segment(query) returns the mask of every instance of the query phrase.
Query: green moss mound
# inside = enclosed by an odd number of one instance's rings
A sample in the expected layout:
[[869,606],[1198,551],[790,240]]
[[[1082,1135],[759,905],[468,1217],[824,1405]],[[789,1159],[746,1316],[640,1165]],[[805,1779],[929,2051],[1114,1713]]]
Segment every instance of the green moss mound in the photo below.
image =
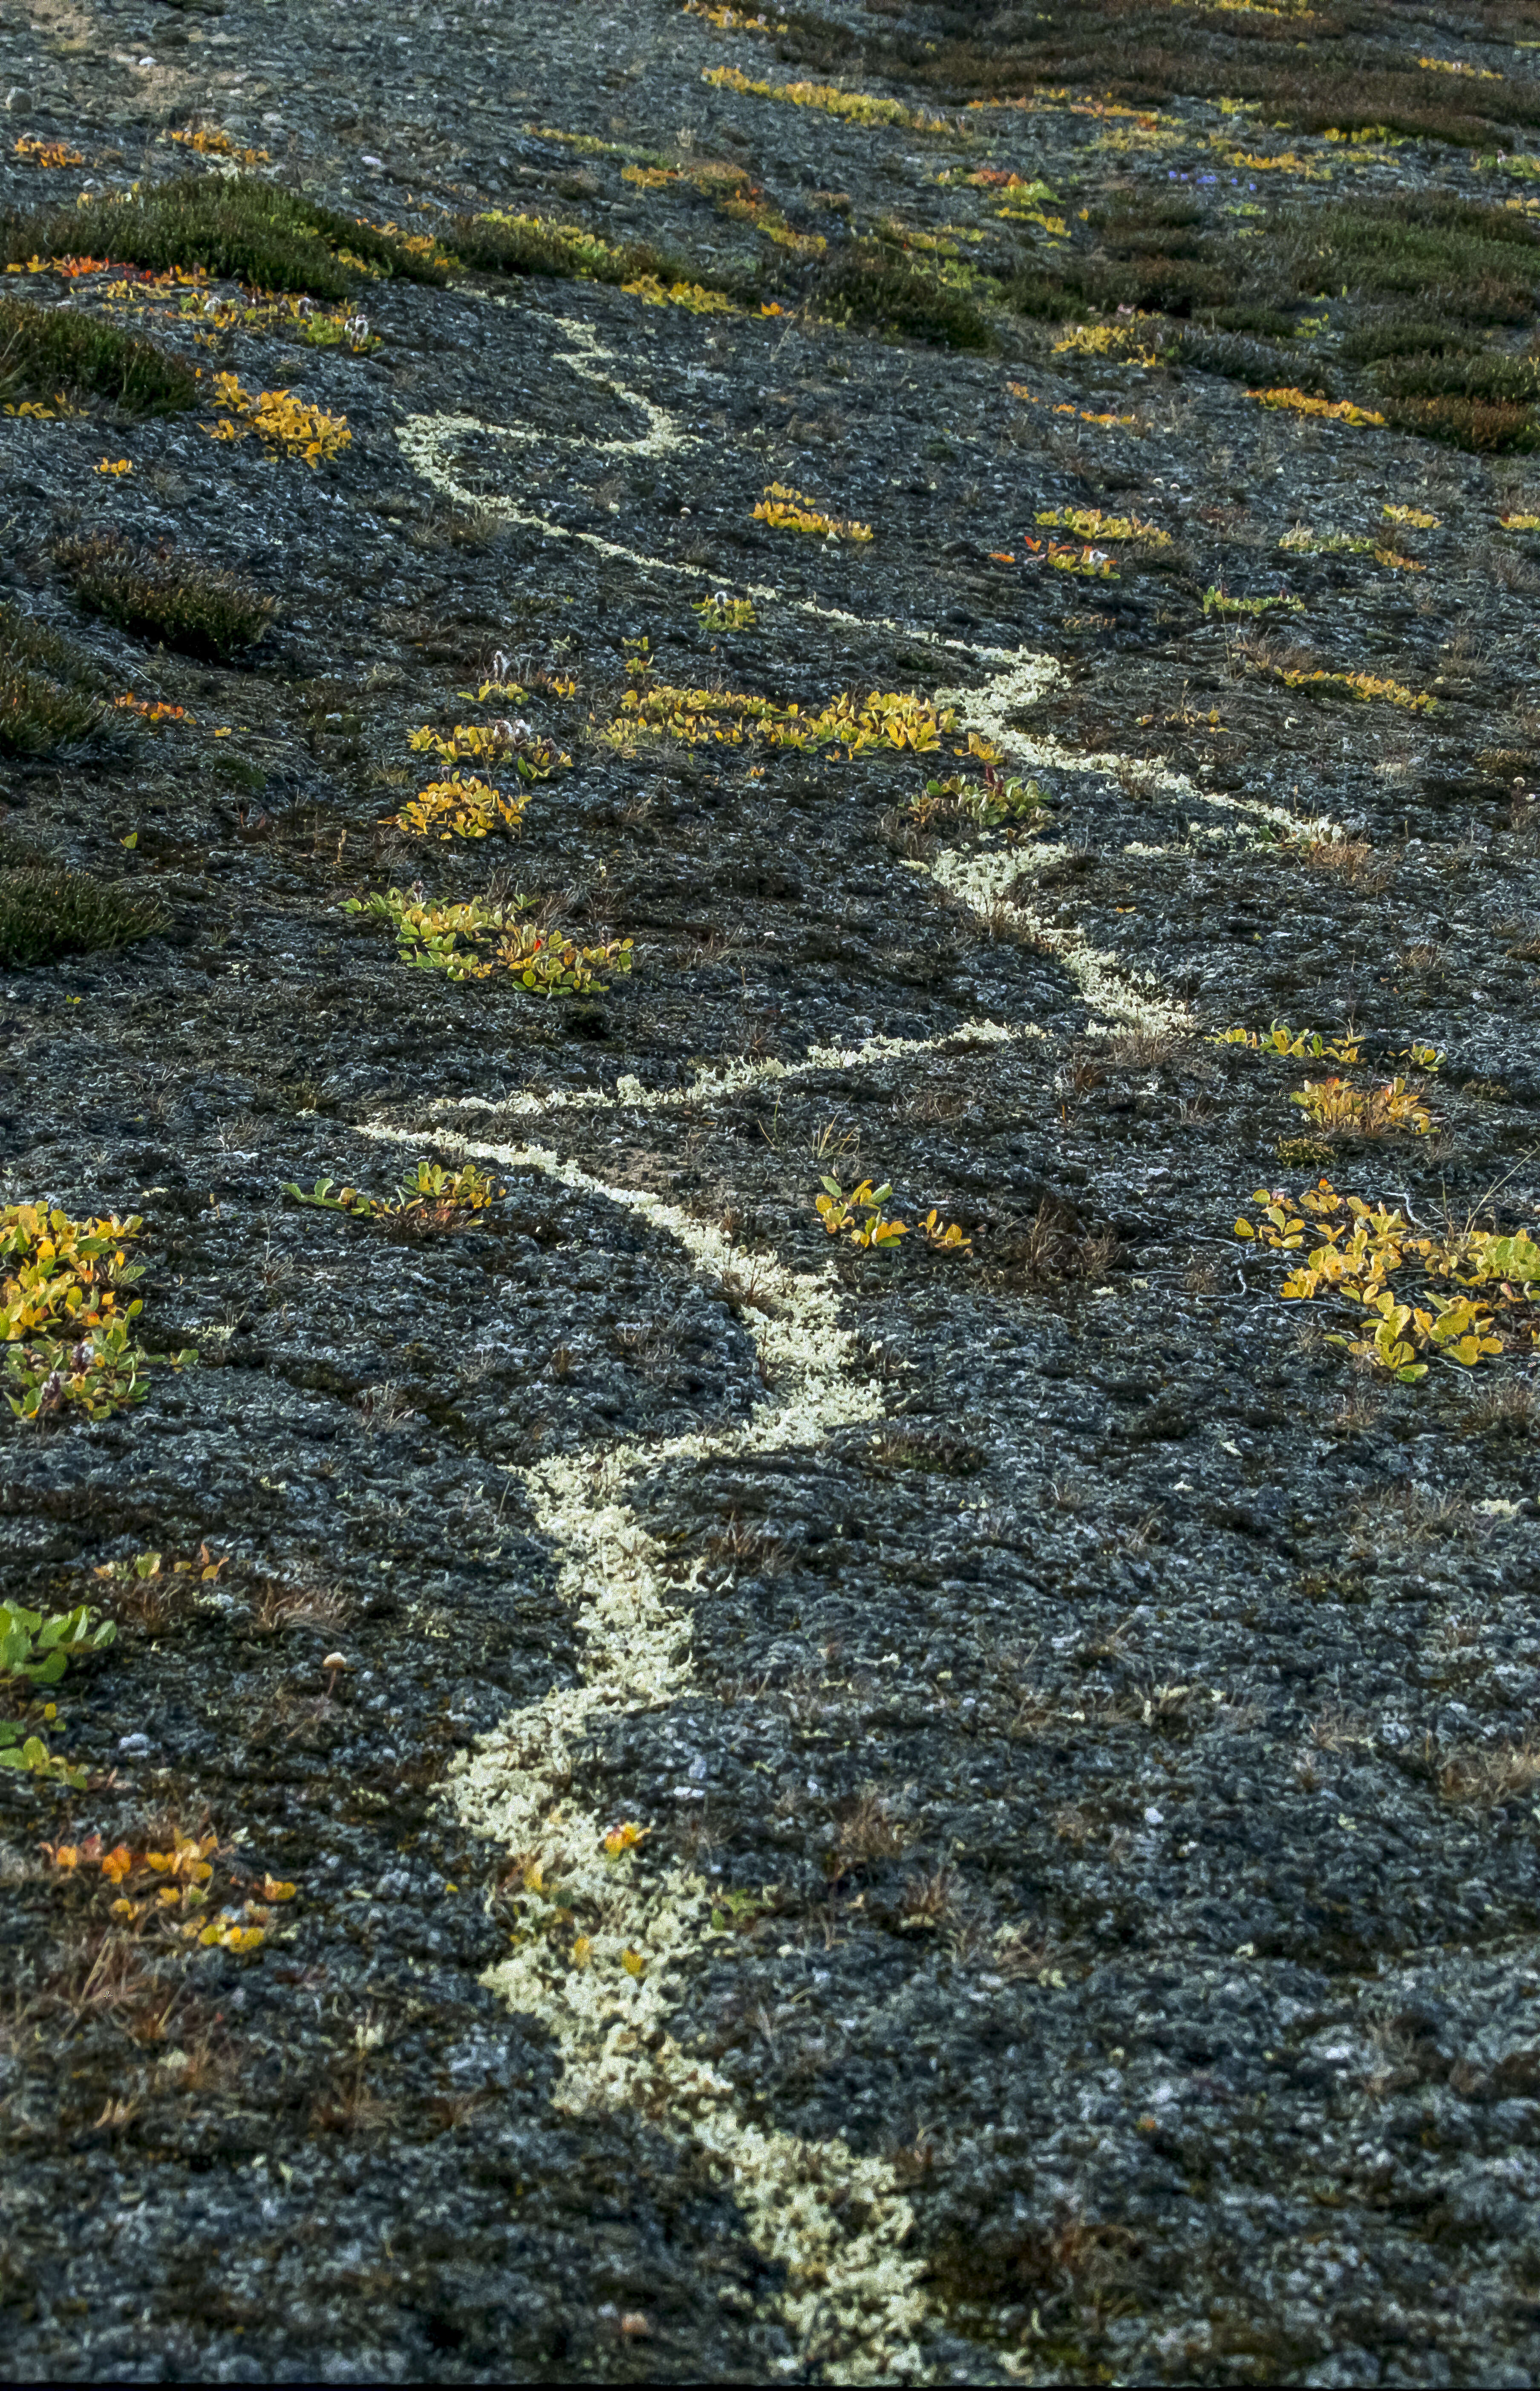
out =
[[53,550],[55,561],[71,575],[78,603],[134,635],[161,641],[187,654],[224,662],[262,638],[273,612],[274,599],[237,575],[193,557],[135,546],[109,534],[59,542]]
[[114,949],[153,934],[167,919],[152,899],[140,898],[84,873],[57,865],[0,869],[0,966],[14,969],[45,964],[66,954]]
[[0,604],[0,752],[18,756],[42,756],[82,743],[102,722],[102,703],[84,686],[91,668],[65,642],[12,606]]
[[187,176],[142,190],[124,200],[103,199],[80,206],[6,219],[0,240],[6,263],[24,263],[32,255],[92,254],[159,271],[195,266],[266,290],[304,293],[319,299],[341,300],[356,289],[360,265],[388,276],[440,286],[448,278],[442,261],[366,224],[254,176],[224,177]]
[[61,388],[107,399],[130,412],[146,415],[168,414],[192,407],[199,393],[194,369],[158,343],[71,311],[44,308],[27,301],[0,297],[0,395],[8,401],[23,397],[49,398]]

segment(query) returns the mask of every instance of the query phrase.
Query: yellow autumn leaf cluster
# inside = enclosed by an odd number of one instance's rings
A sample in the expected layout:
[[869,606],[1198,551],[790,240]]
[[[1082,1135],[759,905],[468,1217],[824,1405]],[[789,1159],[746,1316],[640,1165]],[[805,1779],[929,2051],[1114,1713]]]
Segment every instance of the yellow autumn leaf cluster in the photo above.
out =
[[1308,1030],[1292,1031],[1287,1024],[1275,1021],[1265,1033],[1236,1027],[1213,1036],[1210,1042],[1236,1045],[1275,1053],[1289,1058],[1323,1058],[1352,1065],[1361,1060],[1361,1040],[1350,1034],[1335,1040],[1324,1040],[1319,1032]]
[[1121,516],[1106,513],[1096,508],[1065,508],[1038,511],[1035,520],[1042,526],[1073,531],[1081,540],[1093,541],[1138,542],[1150,549],[1169,549],[1172,544],[1171,536],[1153,522],[1132,515]]
[[397,814],[384,819],[387,825],[414,835],[447,841],[453,837],[482,839],[498,827],[511,835],[518,834],[527,799],[522,794],[511,799],[479,778],[461,779],[459,775],[429,784]]
[[[1262,1209],[1259,1221],[1237,1218],[1236,1234],[1297,1259],[1279,1292],[1284,1299],[1304,1300],[1331,1296],[1358,1305],[1367,1316],[1362,1335],[1331,1338],[1353,1355],[1409,1383],[1427,1375],[1426,1354],[1467,1366],[1521,1343],[1540,1346],[1540,1247],[1528,1234],[1451,1227],[1442,1235],[1419,1234],[1401,1211],[1340,1194],[1324,1178],[1295,1201],[1285,1191],[1258,1189],[1251,1199]],[[1421,1300],[1406,1302],[1388,1282],[1409,1262],[1422,1265]]]
[[773,529],[783,529],[830,539],[864,543],[874,539],[873,526],[866,523],[832,517],[820,510],[796,488],[777,481],[765,486],[761,501],[753,509],[753,520],[764,522]]
[[121,1308],[119,1291],[144,1274],[144,1265],[128,1261],[125,1245],[142,1230],[142,1216],[73,1221],[61,1208],[25,1204],[0,1208],[0,1343],[16,1342],[33,1334],[66,1335],[99,1326],[111,1318],[133,1319],[142,1308],[138,1300]]
[[290,390],[252,393],[243,390],[233,371],[214,377],[214,400],[222,413],[218,423],[202,427],[217,442],[239,442],[254,433],[278,451],[302,459],[314,470],[324,460],[334,459],[352,440],[345,416],[330,415],[295,398]]
[[1382,414],[1345,400],[1334,403],[1294,387],[1249,390],[1246,394],[1269,408],[1288,410],[1312,417],[1360,426],[1384,427],[1386,419]]
[[1339,1077],[1307,1083],[1289,1099],[1307,1112],[1317,1126],[1325,1130],[1364,1136],[1375,1136],[1407,1128],[1419,1135],[1429,1134],[1434,1123],[1431,1116],[1417,1092],[1409,1088],[1404,1079],[1399,1076],[1390,1082],[1366,1090],[1357,1089]]
[[956,731],[955,710],[938,707],[912,693],[871,691],[862,699],[848,691],[823,708],[806,714],[796,703],[783,706],[760,696],[656,683],[626,691],[621,700],[619,715],[604,735],[613,745],[640,731],[667,737],[691,745],[713,743],[736,746],[747,743],[799,752],[837,751],[849,757],[875,749],[890,748],[902,752],[927,752],[940,747],[943,735]]

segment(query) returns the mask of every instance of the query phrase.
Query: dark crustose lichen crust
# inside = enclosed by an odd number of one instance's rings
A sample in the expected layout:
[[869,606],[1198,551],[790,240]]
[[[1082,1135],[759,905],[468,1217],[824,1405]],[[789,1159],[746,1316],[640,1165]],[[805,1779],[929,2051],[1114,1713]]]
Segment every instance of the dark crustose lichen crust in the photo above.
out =
[[1509,2385],[1540,2379],[1540,12],[1527,0],[1417,16],[1389,0],[1072,0],[994,12],[928,0],[259,6],[49,5],[0,24],[0,2346],[18,2381]]

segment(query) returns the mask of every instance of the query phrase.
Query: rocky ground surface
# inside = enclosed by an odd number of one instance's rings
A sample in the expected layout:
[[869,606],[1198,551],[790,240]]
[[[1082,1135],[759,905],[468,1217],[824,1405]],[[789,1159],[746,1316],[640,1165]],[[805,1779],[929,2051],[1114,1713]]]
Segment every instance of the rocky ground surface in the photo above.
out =
[[[235,284],[17,268],[6,284],[347,420],[330,457],[86,402],[2,420],[4,596],[86,657],[126,728],[51,755],[3,758],[2,863],[68,863],[158,907],[155,936],[0,974],[0,1201],[141,1221],[145,1401],[0,1428],[5,1593],[45,1615],[89,1602],[117,1639],[9,1704],[66,1768],[1,1775],[6,2379],[1529,2384],[1540,2377],[1540,1640],[1533,1312],[1510,1285],[1494,1352],[1404,1380],[1329,1339],[1364,1334],[1352,1303],[1282,1299],[1288,1257],[1236,1234],[1258,1191],[1329,1182],[1436,1234],[1535,1225],[1539,495],[1528,416],[1466,449],[1392,420],[1353,339],[1407,307],[1469,330],[1469,278],[1435,264],[1363,299],[1348,225],[1456,198],[1506,218],[1520,298],[1473,336],[1522,385],[1540,279],[1526,136],[1536,11],[1114,11],[996,20],[882,0],[814,19],[667,6],[36,6],[0,31],[11,210],[238,167],[454,254],[453,219],[501,210],[688,261],[683,282],[448,269],[443,286],[372,278],[350,342],[218,313]],[[54,545],[102,531],[239,571],[277,601],[257,644],[214,664],[81,614]],[[412,886],[443,902],[523,895],[581,945],[635,944],[576,993],[408,966],[359,899]],[[410,736],[511,717],[557,752],[511,838],[421,838],[391,820],[440,769]],[[325,1181],[388,1197],[404,1172],[471,1159],[498,1193],[478,1211],[362,1216],[294,1199]],[[844,693],[906,694],[918,746],[786,738]],[[889,1183],[906,1238],[863,1249],[814,1208],[825,1184]],[[1315,1123],[1294,1098],[1329,1075],[1405,1101]],[[868,538],[800,535],[754,514],[772,483]],[[847,259],[900,265],[889,323],[837,282]],[[1284,1021],[1348,1058],[1222,1040]],[[914,276],[961,313],[923,338]]]

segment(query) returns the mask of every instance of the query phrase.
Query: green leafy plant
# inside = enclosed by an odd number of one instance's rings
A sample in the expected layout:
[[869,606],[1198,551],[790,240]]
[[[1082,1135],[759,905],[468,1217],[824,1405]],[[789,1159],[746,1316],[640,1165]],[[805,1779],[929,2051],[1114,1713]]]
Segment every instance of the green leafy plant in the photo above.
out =
[[[853,756],[882,748],[925,753],[940,748],[943,736],[957,730],[956,709],[941,708],[912,693],[870,691],[864,697],[848,691],[814,713],[804,714],[797,704],[783,706],[758,695],[702,688],[692,689],[652,681],[650,660],[640,655],[628,660],[636,683],[622,694],[618,717],[599,734],[609,744],[620,746],[640,733],[666,737],[686,745],[754,743],[769,748]],[[970,731],[966,745],[951,752],[998,763],[999,752]]]
[[709,1932],[718,1936],[751,1932],[762,1919],[775,1914],[780,1903],[780,1886],[772,1883],[763,1885],[757,1893],[745,1891],[721,1891],[715,1895],[711,1912]]
[[84,1790],[87,1780],[84,1771],[71,1765],[62,1755],[51,1753],[45,1740],[23,1721],[0,1721],[0,1767],[27,1772],[42,1780],[62,1784],[76,1791]]
[[30,1424],[75,1410],[93,1420],[107,1418],[115,1411],[145,1399],[149,1391],[146,1365],[152,1358],[171,1360],[175,1365],[196,1355],[151,1357],[131,1340],[127,1321],[120,1319],[95,1329],[73,1343],[25,1342],[8,1348],[9,1369],[21,1392],[6,1396],[16,1418]]
[[987,830],[1003,827],[1036,832],[1045,826],[1051,817],[1050,802],[1037,780],[1007,775],[994,765],[986,764],[980,778],[976,781],[956,773],[926,782],[922,795],[912,800],[906,809],[910,821],[921,831],[931,831],[950,818],[967,818]]
[[317,1208],[343,1211],[355,1218],[386,1221],[405,1221],[417,1228],[445,1228],[461,1225],[488,1209],[507,1190],[472,1162],[453,1171],[423,1159],[401,1179],[395,1198],[376,1198],[345,1184],[334,1193],[330,1178],[319,1179],[308,1195],[294,1183],[286,1183],[281,1190],[297,1203]]
[[84,1603],[57,1615],[38,1612],[8,1600],[0,1600],[0,1679],[27,1678],[33,1686],[56,1684],[71,1662],[108,1647],[115,1640],[116,1627]]
[[851,1243],[866,1249],[891,1246],[909,1234],[908,1224],[898,1219],[888,1220],[881,1209],[894,1195],[890,1183],[874,1189],[869,1180],[861,1183],[847,1195],[836,1179],[826,1175],[822,1180],[825,1193],[815,1198],[815,1206],[827,1234],[834,1236],[848,1234]]
[[[634,944],[630,938],[581,948],[554,929],[542,932],[516,916],[530,900],[519,897],[497,904],[477,898],[464,902],[431,901],[420,887],[408,892],[394,888],[361,899],[347,899],[341,910],[389,924],[395,934],[400,960],[413,967],[441,971],[452,981],[486,979],[504,969],[527,989],[548,997],[560,993],[583,994],[607,986],[595,976],[602,969],[629,973]],[[495,940],[491,953],[482,952],[485,943]]]

